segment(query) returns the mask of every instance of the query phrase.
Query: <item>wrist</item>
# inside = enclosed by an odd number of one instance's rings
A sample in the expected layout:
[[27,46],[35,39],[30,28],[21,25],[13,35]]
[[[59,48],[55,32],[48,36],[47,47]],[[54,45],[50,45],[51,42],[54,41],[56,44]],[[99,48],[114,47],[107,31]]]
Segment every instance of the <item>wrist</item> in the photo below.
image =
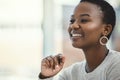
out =
[[44,76],[41,72],[38,77],[41,79],[51,78],[48,76]]

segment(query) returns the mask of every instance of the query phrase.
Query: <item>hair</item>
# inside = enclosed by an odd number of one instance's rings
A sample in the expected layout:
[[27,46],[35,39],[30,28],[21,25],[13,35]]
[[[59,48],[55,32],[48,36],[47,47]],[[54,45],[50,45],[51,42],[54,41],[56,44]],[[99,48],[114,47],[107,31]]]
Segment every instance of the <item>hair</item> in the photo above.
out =
[[116,14],[114,9],[109,3],[104,0],[81,0],[80,3],[83,2],[89,2],[94,4],[100,7],[103,14],[103,22],[106,24],[111,24],[112,26],[112,30],[111,33],[106,37],[110,38],[111,34],[112,33],[116,23]]

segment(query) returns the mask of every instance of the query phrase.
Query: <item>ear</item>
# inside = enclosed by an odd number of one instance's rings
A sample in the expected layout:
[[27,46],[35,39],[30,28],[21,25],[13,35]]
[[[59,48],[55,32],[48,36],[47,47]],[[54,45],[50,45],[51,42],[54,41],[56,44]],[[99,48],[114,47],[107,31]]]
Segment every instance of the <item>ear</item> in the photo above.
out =
[[107,36],[111,33],[112,29],[112,25],[110,24],[105,24],[103,28],[103,35]]

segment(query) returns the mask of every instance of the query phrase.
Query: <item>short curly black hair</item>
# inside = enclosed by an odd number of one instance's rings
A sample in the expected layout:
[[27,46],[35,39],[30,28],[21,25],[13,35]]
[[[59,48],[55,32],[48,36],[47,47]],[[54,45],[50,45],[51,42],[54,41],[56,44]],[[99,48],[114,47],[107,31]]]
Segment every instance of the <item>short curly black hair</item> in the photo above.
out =
[[[112,31],[113,31],[114,28],[116,23],[116,14],[114,9],[107,1],[103,0],[82,0],[79,2],[89,2],[95,4],[100,7],[102,12],[103,12],[103,22],[107,24],[111,24],[112,26]],[[112,32],[111,33],[107,36],[109,39]]]

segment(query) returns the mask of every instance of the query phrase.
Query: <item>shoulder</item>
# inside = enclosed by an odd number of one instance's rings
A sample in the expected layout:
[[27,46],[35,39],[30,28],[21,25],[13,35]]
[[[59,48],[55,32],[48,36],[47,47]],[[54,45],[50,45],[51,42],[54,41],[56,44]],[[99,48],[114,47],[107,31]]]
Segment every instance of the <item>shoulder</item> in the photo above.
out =
[[120,52],[112,50],[109,51],[111,52],[109,52],[111,56],[111,60],[117,62],[115,63],[120,62]]
[[115,50],[110,50],[110,52],[111,58],[110,56],[111,60],[109,62],[111,63],[107,72],[108,78],[108,80],[119,80],[120,78],[120,52],[114,51]]
[[112,68],[112,66],[116,67],[114,66],[119,66],[120,68],[120,63],[119,65],[120,61],[120,52],[112,50],[110,50],[109,55],[109,62]]
[[116,54],[116,53],[120,53],[120,52],[113,50],[110,49],[110,51],[109,49],[110,53],[115,53],[116,55],[120,55],[120,54]]

